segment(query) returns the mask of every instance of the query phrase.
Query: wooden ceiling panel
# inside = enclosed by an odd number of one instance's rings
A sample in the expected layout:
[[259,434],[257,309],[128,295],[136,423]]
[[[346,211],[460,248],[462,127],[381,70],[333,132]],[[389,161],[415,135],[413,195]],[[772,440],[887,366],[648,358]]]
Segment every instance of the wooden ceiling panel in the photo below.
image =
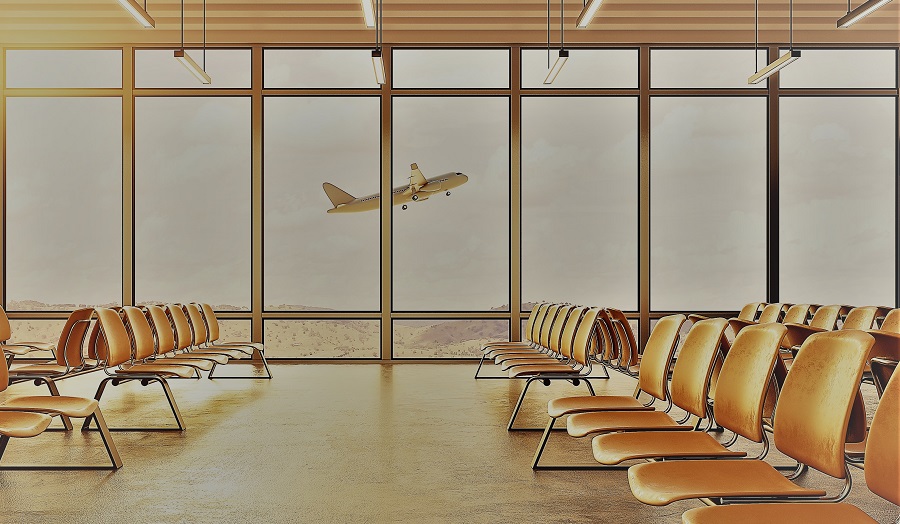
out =
[[[589,29],[577,30],[573,27],[583,3],[569,0],[565,8],[567,41],[580,44],[651,43],[745,43],[753,41],[754,7],[752,0],[606,0]],[[112,44],[169,45],[180,40],[181,0],[148,0],[148,10],[157,22],[156,29],[144,30],[113,0],[0,0],[0,43],[11,45],[108,45]],[[546,41],[547,5],[544,0],[454,0],[447,2],[420,0],[384,0],[384,42],[403,44],[539,44]],[[374,32],[364,27],[359,0],[207,0],[208,40],[212,45],[269,44],[352,44],[373,42]],[[892,2],[849,30],[836,30],[835,21],[847,11],[844,0],[795,0],[794,42],[819,44],[876,43],[900,44],[900,1]],[[787,0],[760,0],[760,40],[764,43],[781,43],[787,39],[788,5]],[[187,0],[185,25],[189,42],[197,42],[201,33],[201,0]],[[558,38],[558,1],[552,2],[551,21],[554,41]]]

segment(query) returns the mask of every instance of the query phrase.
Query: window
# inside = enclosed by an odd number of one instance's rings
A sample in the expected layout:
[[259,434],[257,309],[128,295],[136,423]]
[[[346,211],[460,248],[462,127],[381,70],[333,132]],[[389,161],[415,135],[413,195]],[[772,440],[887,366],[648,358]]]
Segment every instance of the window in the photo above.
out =
[[637,309],[638,232],[637,215],[638,180],[637,101],[635,97],[527,97],[522,99],[522,299],[526,304],[541,301],[565,301],[582,304],[608,306],[629,310]]
[[122,88],[122,50],[6,50],[6,87],[11,88]]
[[806,303],[868,305],[889,305],[894,303],[896,284],[896,147],[896,98],[889,97],[781,97],[780,106],[780,299],[787,302]]
[[393,320],[393,358],[470,358],[481,357],[481,345],[489,341],[509,339],[509,322],[505,320]]
[[135,298],[141,302],[177,302],[206,301],[221,310],[250,309],[251,249],[250,226],[250,97],[138,97],[135,102]]
[[9,310],[70,310],[83,305],[120,305],[122,298],[122,98],[102,97],[47,98],[8,98],[6,120],[6,299]]
[[395,311],[432,311],[439,310],[474,311],[509,310],[509,100],[505,97],[396,97],[393,102],[393,178],[395,187],[409,186],[410,164],[416,163],[426,178],[447,174],[464,173],[469,181],[451,190],[448,198],[443,190],[428,198],[409,203],[407,211],[393,206],[393,297]]
[[[780,87],[785,88],[895,88],[897,84],[897,51],[892,49],[803,49],[800,58],[780,72]],[[787,52],[784,48],[781,53]]]
[[767,54],[765,48],[756,52],[756,66],[754,70],[754,49],[651,49],[651,88],[766,88],[766,81],[753,85],[748,84],[749,77],[767,65]]
[[[638,88],[638,49],[569,49],[570,56],[556,80],[550,86],[543,83],[548,73],[547,49],[522,49],[522,88]],[[554,63],[558,55],[558,48],[550,52],[550,67]]]
[[269,88],[376,88],[380,87],[375,80],[371,55],[372,49],[265,49],[264,54],[264,87]]
[[[202,84],[175,58],[172,49],[158,50],[135,50],[135,88],[251,88],[251,51],[247,49],[207,49],[205,70],[212,79],[211,84]],[[202,49],[186,49],[187,54],[201,67],[204,65]]]
[[651,308],[656,311],[735,310],[748,301],[765,298],[766,289],[766,213],[767,135],[766,99],[761,97],[655,97],[651,101]]
[[380,358],[380,321],[376,320],[265,320],[265,332],[266,356],[272,358]]
[[392,68],[394,88],[509,88],[509,50],[505,49],[398,49],[393,51],[393,63]]
[[380,192],[380,98],[373,97],[266,97],[265,102],[264,279],[266,308],[270,310],[337,310],[376,311],[380,309],[380,214],[378,209],[354,213],[327,213],[334,206],[323,190],[323,183],[330,183],[358,197]]

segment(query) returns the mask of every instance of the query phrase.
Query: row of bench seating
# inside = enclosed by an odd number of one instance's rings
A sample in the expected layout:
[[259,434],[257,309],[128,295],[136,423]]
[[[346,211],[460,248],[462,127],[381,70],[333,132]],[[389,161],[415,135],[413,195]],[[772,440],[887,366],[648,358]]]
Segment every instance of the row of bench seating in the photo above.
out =
[[[900,356],[900,311],[873,307],[748,305],[736,319],[707,319],[691,314],[693,323],[667,381],[684,315],[672,315],[659,319],[635,368],[628,346],[630,328],[601,315],[586,320],[578,307],[538,304],[529,319],[529,341],[523,343],[495,342],[483,346],[485,358],[489,358],[514,371],[516,359],[543,358],[561,359],[548,340],[558,324],[593,322],[593,359],[601,365],[631,375],[637,372],[638,383],[634,396],[595,395],[554,399],[548,405],[549,420],[531,465],[536,469],[577,469],[619,467],[622,462],[638,459],[663,461],[629,468],[631,488],[641,502],[658,505],[688,498],[700,498],[709,504],[793,499],[840,502],[850,491],[848,466],[867,453],[880,465],[865,470],[872,491],[896,503],[900,500],[900,454],[897,426],[900,379],[887,381]],[[567,432],[574,437],[594,436],[592,446],[597,465],[541,465],[540,459],[556,420],[567,415]],[[685,514],[685,522],[718,522],[726,519],[751,522],[770,520],[779,510],[761,506],[756,509],[698,510]],[[804,489],[789,481],[805,472],[807,465],[845,481],[845,489],[835,497],[827,497],[824,491]],[[860,385],[870,360],[878,394],[885,392],[867,440]],[[774,432],[775,446],[798,463],[787,478],[763,461],[769,450],[768,432]],[[754,459],[746,459],[746,453],[729,449],[740,437],[763,446]],[[802,522],[815,521],[828,512],[790,506],[788,514]],[[872,521],[857,509],[841,505],[831,510],[851,521]],[[730,430],[735,436],[723,445],[707,432],[712,428]],[[686,413],[681,420],[668,416],[673,404]],[[655,411],[655,399],[669,402],[664,411]],[[542,379],[539,372],[526,374],[529,381]],[[523,389],[508,429],[521,407]],[[642,392],[652,399],[648,402],[638,400]],[[736,336],[725,335],[729,324]],[[856,440],[857,458],[850,454]],[[577,331],[589,329],[578,324]]]
[[[219,325],[211,306],[207,304],[169,304],[134,307],[77,309],[69,315],[56,345],[7,345],[16,348],[25,347],[31,351],[8,352],[0,376],[0,392],[13,384],[32,381],[37,385],[44,383],[50,390],[50,396],[22,396],[10,398],[0,408],[0,459],[10,439],[36,436],[47,430],[53,417],[59,416],[66,431],[73,430],[71,418],[84,419],[82,430],[90,430],[92,423],[99,430],[110,459],[110,466],[0,466],[1,469],[117,469],[123,465],[110,433],[117,430],[130,431],[185,430],[185,424],[168,383],[169,379],[201,378],[201,371],[206,371],[211,379],[217,366],[258,356],[266,375],[221,378],[271,378],[262,345],[251,342],[219,342]],[[138,380],[143,386],[160,383],[175,419],[176,427],[142,427],[108,428],[98,405],[108,385],[116,385]],[[93,399],[60,396],[57,381],[100,371],[103,375]],[[8,365],[15,356],[43,350],[55,352],[55,361],[23,365],[10,369]]]

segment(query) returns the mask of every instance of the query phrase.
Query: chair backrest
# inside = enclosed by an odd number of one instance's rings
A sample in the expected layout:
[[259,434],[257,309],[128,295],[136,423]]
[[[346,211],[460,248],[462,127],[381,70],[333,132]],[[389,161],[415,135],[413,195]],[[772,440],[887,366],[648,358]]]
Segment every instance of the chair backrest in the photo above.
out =
[[7,315],[4,309],[0,306],[0,342],[4,342],[8,341],[11,337],[11,326]]
[[883,321],[880,329],[884,331],[888,331],[898,333],[900,333],[900,308],[892,310],[888,312]]
[[667,388],[668,370],[674,353],[679,332],[682,325],[686,319],[685,315],[677,314],[667,316],[659,319],[651,333],[643,352],[638,379],[640,389],[660,400],[666,400]]
[[9,382],[9,372],[6,358],[2,358],[3,362],[0,366],[0,392],[4,391],[8,388]]
[[196,304],[191,303],[182,306],[190,324],[193,340],[193,345],[198,347],[208,342],[208,333],[205,322],[199,308]]
[[866,457],[874,460],[866,460],[865,467],[865,475],[867,486],[872,492],[886,499],[894,504],[900,504],[900,378],[896,372],[886,386],[873,418],[866,446]]
[[848,329],[867,330],[872,328],[874,323],[878,308],[875,306],[866,306],[862,307],[855,307],[848,312],[841,329]]
[[612,308],[607,309],[610,318],[613,322],[619,342],[618,344],[620,353],[619,362],[620,366],[626,368],[637,365],[639,358],[640,350],[628,319],[621,310]]
[[536,303],[533,307],[530,313],[525,326],[524,331],[526,340],[532,340],[531,336],[542,305],[542,303]]
[[[580,312],[576,313],[577,308],[574,306],[564,306],[557,312],[557,317],[558,321],[554,323],[550,331],[547,347],[553,352],[559,354],[563,354],[562,349],[560,345],[562,332],[569,323],[576,323],[580,317]],[[570,355],[562,355],[567,357]]]
[[777,358],[781,341],[787,331],[785,325],[774,323],[750,326],[742,330],[737,336],[722,366],[717,387],[715,402],[715,417],[718,424],[750,440],[761,443],[763,436],[762,421],[765,398]]
[[216,342],[220,337],[220,327],[216,316],[214,310],[210,304],[206,303],[199,304],[205,323],[208,333],[208,342]]
[[553,304],[548,309],[547,314],[539,332],[538,344],[545,348],[549,347],[550,333],[554,323],[558,322],[559,312],[564,306],[560,304]]
[[107,308],[95,308],[100,335],[92,338],[95,342],[95,354],[102,364],[108,367],[118,366],[131,360],[131,342],[122,319],[117,311]]
[[689,332],[685,338],[673,370],[670,388],[672,400],[675,405],[700,418],[705,418],[707,409],[707,399],[713,363],[718,351],[720,341],[725,329],[728,325],[728,321],[723,318],[711,318],[693,324]]
[[797,324],[805,324],[811,305],[809,304],[793,304],[788,310],[782,320],[782,323],[786,324],[790,323]]
[[610,363],[614,360],[618,360],[621,353],[618,343],[618,339],[615,334],[615,328],[610,318],[607,310],[601,308],[598,314],[597,319],[598,330],[604,353],[600,357],[603,362]]
[[783,304],[779,303],[773,303],[765,306],[760,314],[757,322],[760,324],[770,323],[779,321],[781,313],[783,309]]
[[589,362],[595,350],[593,344],[598,340],[594,335],[596,327],[596,320],[601,308],[591,308],[585,310],[574,336],[572,343],[572,358],[578,363],[584,366],[589,366]]
[[551,339],[552,344],[551,349],[567,359],[572,358],[572,345],[576,330],[580,323],[583,314],[589,308],[585,307],[572,307],[565,322],[560,330],[560,334],[557,342],[556,338]]
[[84,365],[84,350],[83,352],[84,341],[94,312],[94,308],[81,308],[74,311],[69,315],[58,339],[56,355],[57,364],[61,366],[78,367]]
[[753,321],[756,319],[756,314],[762,304],[758,302],[756,303],[749,303],[742,307],[737,317],[742,320]]
[[829,305],[827,306],[820,306],[816,311],[809,323],[810,327],[818,328],[830,331],[834,329],[839,316],[842,305]]
[[871,335],[856,329],[813,334],[803,343],[786,378],[777,404],[774,425],[775,444],[782,453],[824,473],[840,479],[845,478],[844,445],[853,401],[857,393],[867,357],[874,340]]
[[193,341],[193,334],[187,318],[184,312],[180,306],[176,304],[168,304],[164,307],[169,320],[174,329],[176,344],[175,349],[182,350],[191,346]]
[[155,355],[156,351],[156,346],[152,329],[145,315],[139,308],[131,306],[126,306],[122,308],[124,314],[126,327],[131,336],[133,347],[134,358],[137,360],[144,360]]
[[157,352],[160,356],[176,349],[175,336],[171,323],[165,311],[162,307],[155,305],[146,306],[146,315],[149,319],[150,325],[156,339]]

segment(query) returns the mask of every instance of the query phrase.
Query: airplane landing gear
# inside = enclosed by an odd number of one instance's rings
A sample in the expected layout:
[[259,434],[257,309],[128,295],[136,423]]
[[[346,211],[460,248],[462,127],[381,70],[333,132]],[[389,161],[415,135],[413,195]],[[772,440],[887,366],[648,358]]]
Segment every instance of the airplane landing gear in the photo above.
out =
[[412,197],[411,197],[413,201],[417,201],[418,199],[418,195],[412,195]]
[[446,196],[450,196],[451,194],[450,190],[449,192],[448,190],[446,193]]
[[404,210],[405,210],[409,207],[405,204],[403,204],[401,209]]

